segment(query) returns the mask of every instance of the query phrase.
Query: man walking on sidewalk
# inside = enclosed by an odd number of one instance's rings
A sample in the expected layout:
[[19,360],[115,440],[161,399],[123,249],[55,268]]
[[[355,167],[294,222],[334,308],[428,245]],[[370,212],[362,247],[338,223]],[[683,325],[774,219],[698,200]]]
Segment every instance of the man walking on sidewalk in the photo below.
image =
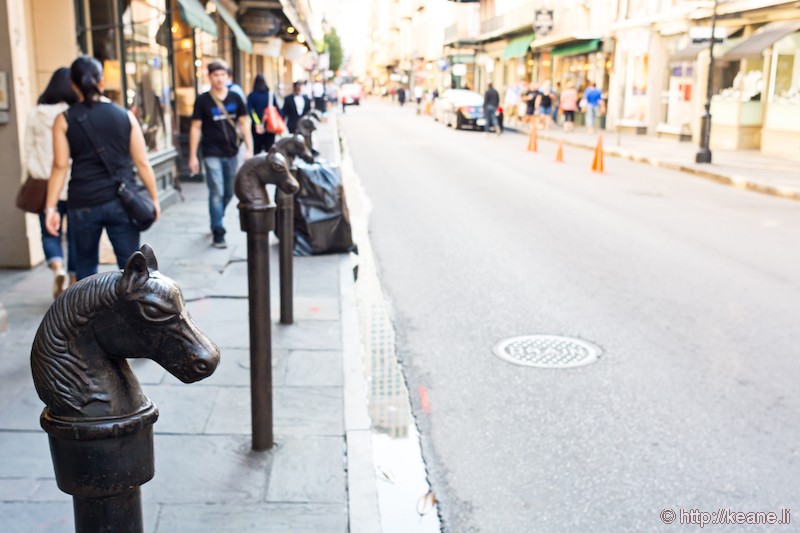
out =
[[243,139],[247,149],[247,158],[252,157],[252,142],[247,121],[247,108],[241,97],[227,88],[228,76],[228,66],[222,61],[216,61],[209,64],[208,71],[211,87],[209,91],[198,96],[195,102],[190,131],[189,154],[189,169],[194,174],[199,173],[198,146],[202,146],[209,197],[209,210],[213,240],[212,245],[217,248],[226,248],[224,221],[224,212],[233,195],[234,178],[237,168],[237,155],[239,147]]
[[494,88],[492,83],[488,83],[488,88],[484,96],[485,131],[487,133],[494,129],[498,136],[501,132],[497,122],[497,110],[500,101],[499,94]]

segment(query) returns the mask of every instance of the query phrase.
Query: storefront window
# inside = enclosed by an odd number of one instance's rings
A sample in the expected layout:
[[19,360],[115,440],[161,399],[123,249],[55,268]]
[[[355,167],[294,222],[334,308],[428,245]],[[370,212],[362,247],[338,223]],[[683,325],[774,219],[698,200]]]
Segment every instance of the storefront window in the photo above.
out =
[[79,22],[78,39],[83,52],[98,59],[103,66],[106,97],[132,111],[142,127],[148,151],[155,152],[172,147],[172,126],[170,97],[171,71],[168,52],[169,48],[170,32],[163,0],[77,0],[75,4]]
[[162,0],[131,0],[123,14],[123,22],[125,45],[126,106],[130,109],[141,125],[148,151],[157,151],[172,147],[172,125],[170,105],[170,94],[171,80],[168,49],[171,36]]
[[774,48],[775,57],[773,95],[772,100],[778,103],[800,105],[800,33],[795,33],[778,41]]

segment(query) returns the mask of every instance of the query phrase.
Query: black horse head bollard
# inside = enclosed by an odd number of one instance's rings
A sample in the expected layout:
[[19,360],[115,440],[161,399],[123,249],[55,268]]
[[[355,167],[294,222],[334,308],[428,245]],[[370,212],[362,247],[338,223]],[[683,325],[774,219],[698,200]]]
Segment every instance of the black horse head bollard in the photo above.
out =
[[291,173],[285,157],[273,147],[266,156],[258,156],[245,162],[235,177],[234,190],[239,200],[240,219],[241,229],[247,233],[248,266],[248,290],[250,346],[252,439],[252,449],[257,450],[271,449],[273,443],[271,353],[271,325],[269,271],[269,233],[274,227],[275,207],[265,187],[268,184],[275,184],[278,189],[289,195],[294,194],[299,188],[299,184]]
[[313,155],[306,143],[305,138],[302,134],[297,133],[283,138],[274,143],[273,147],[284,156],[290,168],[293,164],[294,159],[298,157],[309,163],[313,163]]
[[314,119],[307,115],[300,118],[297,127],[297,132],[302,135],[308,149],[313,155],[315,158],[320,153],[313,148],[313,132],[317,130],[317,126]]
[[76,532],[115,531],[142,532],[141,486],[154,476],[153,427],[159,411],[143,393],[125,358],[148,358],[154,360],[183,382],[190,383],[211,376],[219,361],[219,350],[194,324],[185,309],[181,290],[172,280],[160,274],[152,249],[146,245],[130,257],[124,270],[94,275],[67,289],[48,310],[35,337],[31,353],[32,374],[38,395],[46,405],[40,421],[49,438],[56,479],[60,489],[73,496]]

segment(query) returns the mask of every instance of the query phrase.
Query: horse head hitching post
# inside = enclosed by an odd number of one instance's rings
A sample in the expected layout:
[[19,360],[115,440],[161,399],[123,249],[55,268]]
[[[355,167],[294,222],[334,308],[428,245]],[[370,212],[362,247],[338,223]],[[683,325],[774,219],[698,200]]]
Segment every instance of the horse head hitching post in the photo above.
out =
[[274,184],[286,194],[294,194],[299,188],[299,184],[291,173],[285,157],[274,146],[267,155],[254,157],[245,162],[235,176],[234,191],[239,200],[240,221],[241,229],[247,233],[249,327],[250,331],[251,406],[252,426],[252,449],[257,450],[268,450],[273,444],[271,355],[271,325],[269,271],[269,232],[274,229],[275,206],[265,188],[266,184]]
[[174,282],[160,273],[152,249],[145,245],[128,259],[124,270],[93,275],[68,288],[48,310],[38,330],[31,350],[31,364],[34,383],[39,396],[46,405],[40,420],[42,428],[48,433],[57,484],[61,490],[73,496],[76,530],[81,533],[101,531],[142,532],[141,486],[154,476],[153,426],[158,416],[158,409],[144,394],[126,358],[150,358],[187,384],[212,375],[219,361],[219,350],[194,324],[186,311],[182,293]]

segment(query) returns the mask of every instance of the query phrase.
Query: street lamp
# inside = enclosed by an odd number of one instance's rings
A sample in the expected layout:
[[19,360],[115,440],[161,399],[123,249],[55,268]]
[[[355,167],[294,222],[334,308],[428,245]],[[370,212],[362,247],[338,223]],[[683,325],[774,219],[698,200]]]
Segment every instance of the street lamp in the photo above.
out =
[[715,32],[718,0],[714,0],[712,16],[711,30],[709,50],[709,61],[707,83],[707,90],[705,107],[705,111],[702,117],[701,131],[700,148],[696,155],[696,163],[711,163],[712,159],[712,154],[709,146],[711,129],[711,117],[710,110],[712,95],[713,72],[714,66],[714,56]]

